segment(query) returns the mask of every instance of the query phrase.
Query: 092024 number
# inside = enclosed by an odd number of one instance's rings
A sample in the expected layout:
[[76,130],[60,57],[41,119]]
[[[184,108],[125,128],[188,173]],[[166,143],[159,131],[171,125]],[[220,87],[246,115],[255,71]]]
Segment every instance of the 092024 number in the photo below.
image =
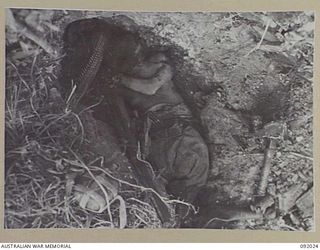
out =
[[303,249],[318,249],[319,248],[318,244],[312,243],[306,243],[308,244],[304,243],[306,244],[300,244],[300,248]]

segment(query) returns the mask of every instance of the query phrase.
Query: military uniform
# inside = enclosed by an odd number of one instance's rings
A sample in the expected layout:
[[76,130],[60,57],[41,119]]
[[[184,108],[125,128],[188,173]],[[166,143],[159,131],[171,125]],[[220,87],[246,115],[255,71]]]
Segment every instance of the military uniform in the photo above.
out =
[[144,129],[140,141],[143,146],[146,159],[149,161],[166,187],[168,193],[192,203],[195,199],[201,187],[205,185],[207,179],[209,167],[209,156],[207,146],[200,134],[194,127],[195,121],[190,111],[176,91],[173,82],[170,80],[164,83],[154,94],[148,95],[140,93],[129,88],[123,89],[120,92],[124,97],[131,108],[138,110],[140,117],[144,122]]
[[150,142],[148,158],[151,163],[157,170],[161,176],[166,182],[167,191],[177,197],[179,197],[189,202],[193,202],[197,195],[201,187],[205,185],[208,175],[209,163],[208,148],[198,131],[193,128],[193,120],[189,110],[183,104],[179,104],[173,107],[171,105],[165,106],[168,110],[166,111],[158,111],[151,115],[156,121],[153,120],[149,132]]

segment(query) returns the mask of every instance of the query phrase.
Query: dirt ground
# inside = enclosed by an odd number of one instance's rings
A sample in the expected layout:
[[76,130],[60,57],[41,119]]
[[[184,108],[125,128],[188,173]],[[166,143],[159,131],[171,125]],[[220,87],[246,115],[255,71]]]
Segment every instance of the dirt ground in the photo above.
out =
[[[269,124],[280,123],[284,129],[280,137],[275,139],[275,152],[271,162],[271,171],[267,179],[267,191],[274,198],[273,213],[268,218],[252,219],[244,217],[232,222],[231,228],[248,229],[307,231],[314,230],[313,191],[313,112],[313,63],[314,15],[310,12],[260,13],[119,13],[90,11],[15,10],[7,15],[6,42],[6,155],[5,198],[5,228],[92,227],[163,228],[152,206],[147,203],[148,194],[132,177],[129,163],[119,148],[110,128],[103,128],[103,133],[95,134],[93,127],[87,126],[96,122],[88,115],[66,114],[59,91],[59,76],[62,53],[62,33],[68,23],[77,19],[99,16],[106,17],[122,14],[132,18],[140,27],[139,32],[146,40],[149,46],[171,48],[171,60],[175,66],[175,83],[205,129],[208,140],[218,146],[215,152],[215,166],[211,169],[208,185],[216,193],[211,202],[225,206],[246,206],[256,200],[256,190],[261,179],[267,141],[271,138],[261,133]],[[95,213],[80,206],[74,191],[82,187],[76,187],[78,172],[86,179],[102,174],[106,167],[112,185],[116,187],[115,191],[107,194],[112,197],[99,206],[106,206],[100,213]],[[93,134],[102,143],[99,147],[89,139]],[[169,203],[173,210],[175,202]],[[200,106],[200,99],[206,102]],[[22,30],[26,25],[29,31]]]

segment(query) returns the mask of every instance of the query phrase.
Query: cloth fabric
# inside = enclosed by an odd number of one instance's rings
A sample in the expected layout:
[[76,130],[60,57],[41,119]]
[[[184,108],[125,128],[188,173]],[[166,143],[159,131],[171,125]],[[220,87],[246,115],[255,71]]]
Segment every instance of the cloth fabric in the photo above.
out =
[[[209,167],[209,158],[208,149],[206,144],[197,130],[192,127],[189,117],[185,120],[183,116],[176,115],[174,111],[170,113],[175,116],[176,119],[174,124],[167,127],[160,127],[157,129],[150,129],[150,139],[148,159],[162,178],[166,180],[167,184],[166,186],[167,192],[188,202],[193,202],[198,194],[199,190],[206,184]],[[168,117],[168,109],[162,114]],[[158,112],[158,119],[161,120],[161,116]],[[176,107],[172,110],[182,110]]]

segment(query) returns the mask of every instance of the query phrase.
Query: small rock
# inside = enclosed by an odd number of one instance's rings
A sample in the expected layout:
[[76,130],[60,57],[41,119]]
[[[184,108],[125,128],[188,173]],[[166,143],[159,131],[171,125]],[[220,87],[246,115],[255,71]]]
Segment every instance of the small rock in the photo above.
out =
[[314,220],[311,218],[306,218],[304,221],[305,226],[307,231],[314,231]]
[[298,136],[297,138],[296,136],[296,141],[299,143],[300,142],[304,139],[303,136]]
[[290,213],[290,218],[293,224],[296,225],[300,225],[300,221],[298,217],[292,213]]
[[293,174],[292,181],[292,182],[296,182],[298,179],[299,177],[296,173],[294,176]]

